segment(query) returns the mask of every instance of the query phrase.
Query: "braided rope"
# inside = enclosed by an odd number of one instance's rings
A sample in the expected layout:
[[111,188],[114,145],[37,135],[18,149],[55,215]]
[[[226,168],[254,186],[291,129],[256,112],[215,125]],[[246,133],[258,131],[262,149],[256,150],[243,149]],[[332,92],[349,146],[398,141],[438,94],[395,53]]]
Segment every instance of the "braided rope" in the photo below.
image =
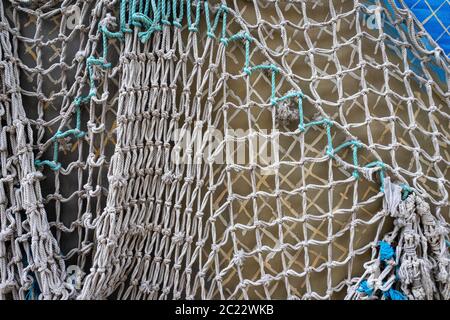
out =
[[[0,109],[0,298],[29,299],[73,298],[86,299],[246,298],[448,299],[448,166],[449,76],[448,60],[404,6],[392,1],[250,1],[74,0],[1,4]],[[262,161],[259,148],[272,150],[270,163]],[[176,161],[181,150],[186,152],[180,163]],[[224,151],[226,162],[216,161]],[[236,129],[247,130],[234,136]]]

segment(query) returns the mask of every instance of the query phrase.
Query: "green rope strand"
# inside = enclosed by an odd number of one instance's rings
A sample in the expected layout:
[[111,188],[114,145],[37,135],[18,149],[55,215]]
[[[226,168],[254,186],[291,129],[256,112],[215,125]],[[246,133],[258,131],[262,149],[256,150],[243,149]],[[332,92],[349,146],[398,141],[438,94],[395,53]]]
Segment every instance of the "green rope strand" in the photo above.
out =
[[181,22],[182,23],[184,12],[183,2],[181,1],[180,0],[179,13],[177,11],[177,0],[173,0],[172,5],[173,24],[175,26],[179,28],[183,27],[182,26]]
[[[89,101],[97,93],[93,74],[93,66],[98,66],[102,68],[108,68],[112,65],[107,63],[108,47],[108,39],[123,39],[124,33],[131,32],[130,25],[144,29],[137,34],[143,43],[147,42],[155,31],[163,30],[161,24],[175,26],[181,29],[184,16],[184,4],[186,4],[186,19],[188,30],[192,32],[198,32],[201,15],[201,2],[197,0],[195,7],[195,20],[192,20],[193,3],[189,0],[144,0],[139,0],[139,11],[137,11],[137,0],[120,0],[120,30],[114,33],[103,26],[99,27],[103,37],[103,58],[88,57],[87,61],[90,83],[90,91],[88,96],[76,98],[74,102],[76,109],[76,128],[56,133],[53,138],[54,144],[54,153],[53,160],[36,161],[37,166],[47,165],[57,171],[61,166],[58,162],[58,152],[59,146],[58,139],[65,138],[69,136],[80,138],[86,134],[81,130],[80,105]],[[243,31],[227,37],[227,19],[228,7],[223,3],[217,10],[211,25],[210,8],[208,1],[204,1],[203,6],[208,38],[215,38],[215,33],[222,17],[222,26],[220,42],[226,47],[231,41],[243,41],[245,48],[245,61],[242,71],[249,77],[253,72],[266,71],[271,71],[271,104],[275,105],[289,99],[297,99],[299,118],[298,130],[303,133],[309,128],[316,126],[324,126],[326,130],[327,141],[326,154],[333,159],[337,153],[347,148],[352,148],[352,154],[354,169],[353,176],[359,180],[358,168],[377,168],[381,182],[380,191],[384,191],[383,183],[386,165],[380,161],[372,162],[362,167],[359,166],[358,157],[358,151],[363,145],[357,140],[347,141],[333,149],[331,129],[334,123],[328,119],[317,120],[305,123],[303,109],[303,102],[304,94],[300,91],[290,92],[280,97],[276,98],[276,76],[281,70],[273,64],[264,64],[251,66],[250,51],[250,46],[253,41],[251,35]],[[404,199],[414,190],[406,185],[402,185]],[[126,20],[128,12],[128,25]]]

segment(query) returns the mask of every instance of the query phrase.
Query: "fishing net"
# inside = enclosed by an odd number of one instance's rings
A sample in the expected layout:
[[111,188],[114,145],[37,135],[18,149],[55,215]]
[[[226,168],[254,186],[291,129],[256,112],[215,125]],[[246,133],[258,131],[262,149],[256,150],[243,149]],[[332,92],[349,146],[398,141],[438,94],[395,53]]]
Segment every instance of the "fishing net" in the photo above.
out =
[[353,1],[330,0],[269,1],[123,0],[10,0],[0,2],[0,299],[450,299],[450,270],[448,249],[450,136],[449,59],[401,0]]

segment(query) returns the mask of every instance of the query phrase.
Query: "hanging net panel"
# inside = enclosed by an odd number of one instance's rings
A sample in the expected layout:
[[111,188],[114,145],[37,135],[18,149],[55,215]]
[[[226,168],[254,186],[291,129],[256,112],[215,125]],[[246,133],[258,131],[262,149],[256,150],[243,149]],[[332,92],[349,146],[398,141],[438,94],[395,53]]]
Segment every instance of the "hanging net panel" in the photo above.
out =
[[0,2],[0,299],[450,299],[449,204],[450,176],[450,59],[402,0],[300,0],[296,1],[192,0],[9,0]]

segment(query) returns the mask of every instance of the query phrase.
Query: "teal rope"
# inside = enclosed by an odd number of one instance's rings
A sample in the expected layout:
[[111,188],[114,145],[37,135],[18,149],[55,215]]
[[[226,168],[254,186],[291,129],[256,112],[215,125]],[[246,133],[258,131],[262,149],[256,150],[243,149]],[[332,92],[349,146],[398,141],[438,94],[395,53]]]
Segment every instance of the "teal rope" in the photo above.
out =
[[210,37],[214,37],[214,35],[212,31],[211,30],[210,18],[209,13],[209,6],[207,1],[204,1],[204,5],[205,17],[207,28],[207,36]]
[[[162,30],[162,25],[161,27],[162,20],[166,20],[163,14],[165,15],[165,3],[164,1],[156,3],[152,0],[153,20],[148,16],[140,13],[135,13],[132,19],[138,22],[142,22],[145,26],[146,30],[138,33],[138,34],[142,43],[147,42],[155,31],[159,31]],[[166,23],[169,21],[165,21]],[[164,8],[164,13],[163,11]]]
[[318,120],[316,121],[312,121],[306,124],[305,123],[305,128],[308,128],[314,126],[327,125],[327,122],[324,120]]
[[145,6],[142,12],[143,14],[147,16],[149,12],[150,4],[150,0],[145,0]]
[[412,187],[411,189],[408,185],[404,184],[403,184],[401,185],[402,189],[402,200],[406,200],[407,197],[412,193],[413,193]]
[[126,22],[126,0],[121,0],[120,5],[120,31],[123,33],[130,31],[132,31],[127,27]]
[[227,20],[228,8],[224,5],[222,4],[223,15],[222,18],[222,33],[220,41],[223,43],[224,40],[226,40],[226,34],[227,34],[226,30],[227,24]]
[[243,70],[246,74],[250,76],[252,72],[251,68],[250,67],[250,41],[247,40],[245,43],[245,57],[246,57],[245,61],[245,65]]
[[[408,300],[408,298],[401,292],[392,288],[390,288],[390,289],[384,292],[383,294],[386,299],[395,300]],[[362,280],[357,290],[358,292],[363,293],[369,297],[373,295],[374,293],[374,288],[370,287],[368,284],[367,280]]]
[[224,12],[223,5],[221,5],[215,17],[213,26],[212,27],[212,32],[214,33],[217,29],[219,22],[221,14],[223,18]]
[[236,34],[231,36],[228,40],[231,41],[245,40],[250,42],[254,40],[253,39],[248,33],[242,32],[240,32]]
[[361,146],[359,145],[361,144],[357,143],[353,145],[353,161],[355,168],[353,172],[353,175],[355,179],[359,179],[359,174],[357,169],[355,169],[359,166],[358,159],[358,148]]
[[33,273],[33,281],[31,286],[27,292],[27,293],[25,296],[25,300],[37,300],[39,293],[39,288],[37,284],[37,280],[35,278]]
[[136,12],[136,0],[130,0],[130,6],[128,18],[128,24],[131,25],[140,27],[140,24],[136,21],[133,18],[133,16]]
[[59,144],[59,139],[65,138],[72,135],[76,138],[80,138],[84,136],[85,132],[80,129],[81,125],[81,112],[78,104],[76,107],[76,128],[68,130],[63,132],[58,130],[52,138],[53,142],[53,160],[35,160],[35,166],[40,167],[46,165],[50,167],[52,170],[56,171],[60,169],[62,165],[58,162]]
[[182,23],[184,12],[184,10],[183,1],[180,1],[179,10],[179,14],[177,11],[177,0],[173,0],[172,6],[173,24],[175,26],[179,28],[183,27],[182,26],[181,21]]
[[[393,247],[389,243],[385,241],[379,241],[378,246],[379,244],[379,260],[386,263],[390,260],[395,258],[395,251]],[[387,299],[394,300],[408,300],[406,296],[401,292],[397,290],[393,289],[394,283],[387,291],[383,292],[383,296]],[[374,293],[374,288],[369,286],[367,280],[362,280],[357,290],[357,291],[365,294],[368,296],[372,296]],[[398,265],[396,271],[396,279],[398,279],[397,272]]]
[[89,78],[89,94],[86,96],[81,96],[74,99],[76,118],[75,128],[64,131],[57,131],[51,139],[53,142],[53,160],[35,160],[35,166],[38,167],[49,166],[53,171],[57,171],[61,168],[61,164],[58,162],[59,146],[59,140],[72,136],[78,139],[83,137],[87,134],[81,130],[81,110],[80,105],[89,102],[92,97],[96,95],[97,90],[94,77],[94,71],[93,66],[98,66],[105,69],[110,68],[111,64],[107,62],[108,50],[108,38],[120,39],[123,38],[123,33],[122,28],[126,28],[123,23],[126,12],[124,16],[124,11],[126,0],[122,0],[120,5],[121,17],[121,31],[117,32],[111,32],[105,26],[100,26],[99,30],[102,34],[102,41],[103,49],[101,58],[95,58],[93,55],[87,58],[86,62]]
[[[223,16],[221,17],[226,17],[226,7],[222,4],[219,8],[216,14],[212,25],[211,26],[209,5],[207,1],[205,1],[204,4],[205,13],[205,17],[207,28],[207,36],[211,38],[215,38],[215,32],[217,29],[221,15]],[[222,38],[224,38],[224,32],[222,28]],[[225,25],[226,27],[226,19],[223,24],[223,26]]]
[[197,0],[196,11],[195,21],[194,24],[192,23],[191,16],[191,0],[186,0],[187,8],[186,12],[187,16],[188,30],[192,32],[197,32],[200,19],[200,8],[201,10],[200,2]]
[[[184,16],[184,2],[186,6],[186,16],[188,31],[197,32],[200,21],[201,2],[197,0],[195,10],[195,19],[192,21],[192,9],[193,3],[189,0],[144,0],[139,0],[139,10],[137,11],[137,0],[120,0],[120,31],[112,32],[103,26],[99,28],[103,37],[103,54],[102,58],[89,57],[87,63],[90,82],[90,91],[88,96],[76,98],[74,104],[78,106],[83,103],[87,103],[96,93],[96,88],[92,66],[99,66],[103,68],[110,68],[111,64],[107,63],[108,47],[108,39],[123,39],[124,33],[131,32],[130,25],[142,28],[138,35],[143,43],[147,42],[155,31],[163,30],[161,24],[175,26],[181,29]],[[346,148],[353,148],[354,177],[359,180],[359,171],[358,151],[363,145],[357,140],[345,142],[333,149],[331,129],[334,123],[330,120],[326,119],[304,123],[303,101],[304,95],[301,91],[291,92],[278,98],[276,96],[276,76],[280,71],[278,67],[272,64],[251,66],[250,60],[250,45],[253,41],[251,35],[242,31],[227,38],[227,18],[228,8],[224,3],[219,6],[211,25],[209,2],[204,0],[203,5],[208,37],[215,38],[215,33],[218,27],[221,16],[222,18],[222,28],[220,41],[225,47],[232,41],[243,41],[245,46],[245,59],[243,71],[248,76],[257,71],[271,71],[271,104],[274,105],[288,99],[297,99],[298,104],[299,120],[298,130],[303,133],[309,128],[315,126],[325,126],[327,139],[326,154],[333,159],[336,154]],[[57,171],[61,166],[57,161],[58,140],[72,135],[77,138],[83,137],[85,133],[81,131],[79,121],[77,121],[76,128],[63,132],[57,132],[53,138],[55,151],[53,161],[43,160],[45,161],[36,160],[37,166],[46,165]],[[380,191],[384,192],[383,182],[385,174],[385,164],[379,160],[363,166],[363,168],[372,168],[379,167],[378,171],[381,183]],[[413,191],[409,186],[403,184],[403,200]],[[79,107],[76,114],[79,120]],[[128,8],[128,24],[127,20],[127,6]]]
[[[25,296],[25,300],[36,300],[41,292],[39,285],[37,281],[36,276],[34,272],[31,272],[31,276],[33,279],[31,287],[27,290],[27,292]],[[28,260],[26,256],[24,255],[22,259],[22,263],[26,266],[28,266]]]
[[108,28],[102,27],[101,26],[101,31],[107,38],[111,38],[111,39],[115,38],[118,39],[122,39],[123,35],[123,33],[122,31],[116,32],[112,32],[107,29]]
[[329,119],[324,119],[324,123],[326,124],[327,142],[328,140],[327,148],[327,152],[326,150],[327,155],[331,156],[333,153],[332,137],[331,132],[331,128],[333,124]]
[[337,153],[343,149],[347,147],[352,146],[356,143],[358,142],[356,140],[353,140],[345,142],[337,147],[333,150],[333,153]]
[[171,25],[171,22],[169,21],[170,11],[170,2],[166,0],[160,0],[161,12],[161,23],[165,25]]
[[[358,149],[362,145],[356,140],[352,140],[343,143],[337,147],[333,150],[332,151],[333,155],[337,153],[343,149],[349,147],[353,147],[353,165],[358,168],[358,159],[357,155]],[[359,178],[359,174],[357,169],[355,168],[353,172],[353,176],[357,179]]]

